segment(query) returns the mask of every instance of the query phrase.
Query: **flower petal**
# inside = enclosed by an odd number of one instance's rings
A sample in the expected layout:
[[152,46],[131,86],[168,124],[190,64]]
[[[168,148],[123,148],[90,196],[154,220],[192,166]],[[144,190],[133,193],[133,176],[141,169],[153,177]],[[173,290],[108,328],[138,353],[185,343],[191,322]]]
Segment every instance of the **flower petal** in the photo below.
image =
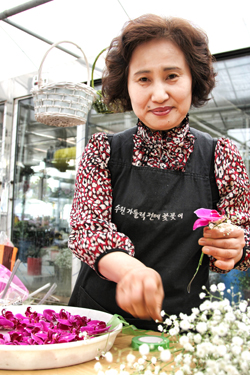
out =
[[11,345],[40,345],[84,340],[84,336],[80,335],[82,330],[87,331],[92,336],[104,333],[110,330],[110,324],[108,327],[105,322],[97,320],[91,320],[85,316],[73,315],[63,309],[58,314],[54,310],[48,309],[44,310],[43,314],[32,312],[31,307],[28,307],[24,315],[18,314],[14,315],[11,311],[2,310],[2,315],[0,315],[0,327],[13,329],[5,335],[0,334],[0,344]]
[[205,218],[199,218],[201,219],[197,219],[194,224],[193,226],[193,230],[197,229],[198,227],[207,226],[209,224],[210,220]]
[[201,208],[193,212],[200,218],[206,218],[211,220],[211,218],[216,218],[217,220],[221,218],[222,216],[215,210]]

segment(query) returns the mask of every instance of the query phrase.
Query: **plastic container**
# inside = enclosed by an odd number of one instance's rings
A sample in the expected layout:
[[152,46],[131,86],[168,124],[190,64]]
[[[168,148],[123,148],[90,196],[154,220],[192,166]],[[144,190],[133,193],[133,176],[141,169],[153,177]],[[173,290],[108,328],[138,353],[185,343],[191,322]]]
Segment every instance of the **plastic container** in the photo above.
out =
[[0,305],[8,305],[13,303],[19,300],[21,302],[28,298],[29,292],[28,290],[16,275],[14,277],[12,281],[5,297],[3,302],[1,298],[2,295],[6,285],[11,275],[11,271],[4,266],[0,264],[0,300]]

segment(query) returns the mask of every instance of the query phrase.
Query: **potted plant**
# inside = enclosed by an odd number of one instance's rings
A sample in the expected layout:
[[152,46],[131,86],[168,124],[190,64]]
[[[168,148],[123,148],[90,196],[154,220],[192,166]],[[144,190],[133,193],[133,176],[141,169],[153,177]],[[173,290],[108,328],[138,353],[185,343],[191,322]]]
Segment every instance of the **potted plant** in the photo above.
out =
[[27,253],[27,271],[28,275],[41,275],[42,263],[42,257],[47,253],[45,249],[37,247],[33,244],[28,248]]
[[34,230],[35,230],[34,226],[30,225],[29,221],[27,220],[23,220],[19,221],[19,220],[15,222],[13,229],[13,241],[14,245],[18,248],[18,257],[22,262],[26,263],[27,259],[27,249],[31,246],[32,242],[32,238],[34,237]]
[[64,248],[59,250],[59,252],[54,261],[55,274],[57,286],[57,291],[60,291],[60,295],[62,295],[69,296],[71,292],[71,285],[72,263],[72,253],[68,248]]
[[70,269],[71,271],[72,265],[72,253],[68,248],[64,248],[60,250],[59,251],[59,252],[55,259],[54,264],[56,268],[61,269],[65,269],[63,270]]

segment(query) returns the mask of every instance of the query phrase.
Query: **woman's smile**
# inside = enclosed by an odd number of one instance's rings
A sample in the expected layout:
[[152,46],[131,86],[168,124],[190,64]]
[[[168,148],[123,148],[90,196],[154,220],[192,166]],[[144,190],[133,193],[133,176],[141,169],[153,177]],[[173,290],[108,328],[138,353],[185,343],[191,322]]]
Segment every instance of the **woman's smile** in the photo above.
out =
[[162,107],[159,107],[152,109],[151,110],[152,113],[157,116],[164,116],[168,114],[169,114],[172,109],[172,107],[166,106]]
[[132,107],[136,115],[145,125],[154,130],[167,130],[179,126],[190,109],[192,98],[192,78],[190,70],[183,53],[175,44],[168,40],[164,39],[158,39],[141,44],[134,50],[129,64],[128,85],[128,90],[131,101]]

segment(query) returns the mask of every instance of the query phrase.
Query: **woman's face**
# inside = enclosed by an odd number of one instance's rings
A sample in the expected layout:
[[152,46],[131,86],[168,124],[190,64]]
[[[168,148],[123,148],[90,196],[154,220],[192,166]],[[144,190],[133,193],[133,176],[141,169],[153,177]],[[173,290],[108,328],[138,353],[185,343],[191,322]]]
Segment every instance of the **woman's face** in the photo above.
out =
[[179,126],[190,109],[192,98],[192,79],[190,70],[183,53],[175,44],[170,41],[162,39],[146,42],[138,46],[134,51],[130,60],[128,78],[128,92],[130,97],[133,110],[138,118],[147,126],[153,130],[167,130]]

